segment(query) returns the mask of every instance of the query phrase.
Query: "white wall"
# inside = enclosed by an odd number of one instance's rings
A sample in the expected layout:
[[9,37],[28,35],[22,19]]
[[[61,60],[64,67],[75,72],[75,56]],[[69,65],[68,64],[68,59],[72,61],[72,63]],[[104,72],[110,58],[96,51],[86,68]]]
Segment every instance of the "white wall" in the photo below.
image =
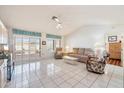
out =
[[80,28],[76,30],[72,33],[64,37],[66,38],[65,41],[67,46],[72,47],[84,47],[93,48],[95,43],[98,42],[99,42],[103,43],[104,41],[105,33],[111,30],[110,29],[108,26],[82,26],[84,27],[80,27]]

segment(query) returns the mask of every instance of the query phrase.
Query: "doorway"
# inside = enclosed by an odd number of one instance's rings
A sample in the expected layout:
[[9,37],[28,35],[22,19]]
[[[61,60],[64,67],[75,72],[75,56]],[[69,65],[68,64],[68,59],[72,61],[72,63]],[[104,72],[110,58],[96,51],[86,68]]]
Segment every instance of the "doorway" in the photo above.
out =
[[109,51],[110,57],[108,63],[111,64],[118,66],[121,66],[121,49],[122,51],[121,47],[122,43],[121,45],[121,41],[119,42],[109,43]]

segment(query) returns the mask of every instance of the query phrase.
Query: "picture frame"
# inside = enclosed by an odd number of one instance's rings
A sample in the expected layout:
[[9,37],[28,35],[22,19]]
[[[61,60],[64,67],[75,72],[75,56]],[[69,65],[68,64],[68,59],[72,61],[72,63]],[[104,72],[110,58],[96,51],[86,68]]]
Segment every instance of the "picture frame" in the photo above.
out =
[[42,45],[46,45],[46,41],[42,41]]
[[108,36],[108,42],[116,42],[117,40],[117,36]]

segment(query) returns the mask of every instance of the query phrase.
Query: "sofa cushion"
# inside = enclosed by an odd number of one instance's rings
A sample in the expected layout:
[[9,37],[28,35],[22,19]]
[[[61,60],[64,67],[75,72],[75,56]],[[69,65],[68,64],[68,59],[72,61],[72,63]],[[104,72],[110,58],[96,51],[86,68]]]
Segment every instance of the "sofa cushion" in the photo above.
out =
[[85,50],[85,48],[79,48],[78,54],[81,55],[83,55]]
[[78,54],[79,48],[73,48],[73,52],[74,54]]
[[89,55],[94,54],[94,51],[90,48],[85,48],[84,55],[88,56]]
[[79,61],[86,63],[89,59],[89,57],[84,55],[81,56]]
[[69,54],[69,56],[79,58],[82,56],[78,54]]

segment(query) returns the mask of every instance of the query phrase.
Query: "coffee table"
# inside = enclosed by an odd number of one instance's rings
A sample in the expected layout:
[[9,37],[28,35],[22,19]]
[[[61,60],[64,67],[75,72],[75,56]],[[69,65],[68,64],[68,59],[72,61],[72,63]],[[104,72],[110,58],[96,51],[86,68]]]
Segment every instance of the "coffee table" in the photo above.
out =
[[64,56],[64,58],[63,56],[64,62],[71,64],[76,64],[78,60],[78,58],[68,56]]

